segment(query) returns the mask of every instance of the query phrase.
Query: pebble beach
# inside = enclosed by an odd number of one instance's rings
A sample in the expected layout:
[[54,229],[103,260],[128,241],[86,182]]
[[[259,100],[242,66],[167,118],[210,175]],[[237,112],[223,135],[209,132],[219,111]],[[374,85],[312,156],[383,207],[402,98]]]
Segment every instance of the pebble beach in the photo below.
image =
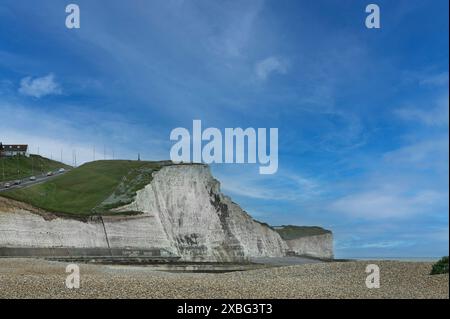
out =
[[[0,298],[67,298],[71,299],[88,298],[199,298],[331,298],[449,298],[449,274],[429,276],[432,263],[428,262],[370,261],[331,262],[267,268],[223,273],[176,273],[155,270],[144,266],[119,266],[88,264],[80,264],[81,285],[79,289],[68,289],[65,285],[67,263],[34,259],[0,259]],[[367,275],[365,269],[368,264],[378,264],[380,271],[380,289],[367,289],[365,282]]]

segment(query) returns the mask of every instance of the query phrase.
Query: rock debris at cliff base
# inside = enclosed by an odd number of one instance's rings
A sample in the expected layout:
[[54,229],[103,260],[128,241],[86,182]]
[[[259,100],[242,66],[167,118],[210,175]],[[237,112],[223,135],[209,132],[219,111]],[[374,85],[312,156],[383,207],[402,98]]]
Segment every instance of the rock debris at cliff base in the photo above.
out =
[[377,289],[367,289],[365,285],[365,268],[369,261],[321,263],[217,274],[171,273],[151,270],[145,267],[123,267],[99,265],[80,265],[81,273],[81,288],[76,290],[66,289],[64,285],[66,264],[32,259],[0,259],[0,298],[449,298],[448,288],[449,282],[449,274],[429,276],[432,263],[412,262],[375,261],[381,270],[381,287]]

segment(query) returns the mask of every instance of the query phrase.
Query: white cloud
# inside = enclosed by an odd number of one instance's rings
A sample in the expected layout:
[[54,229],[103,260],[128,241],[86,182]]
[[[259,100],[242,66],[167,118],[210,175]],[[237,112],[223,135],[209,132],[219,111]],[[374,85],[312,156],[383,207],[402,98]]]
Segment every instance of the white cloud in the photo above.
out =
[[256,64],[255,69],[256,76],[261,80],[265,80],[273,73],[285,74],[287,71],[288,65],[286,61],[277,57],[272,56],[261,61]]
[[428,108],[407,107],[395,110],[394,113],[399,117],[404,120],[409,121],[415,121],[423,124],[429,126],[448,126],[449,122],[449,99],[448,95],[441,97],[435,101],[434,105]]
[[256,171],[252,171],[247,168],[237,169],[235,170],[222,170],[214,174],[221,180],[222,190],[227,193],[255,199],[293,201],[303,201],[315,198],[320,195],[321,189],[319,182],[311,178],[302,176],[290,171],[279,171],[276,175],[276,177],[272,176],[258,175]]
[[368,161],[366,166],[373,169],[370,174],[364,174],[345,183],[332,187],[337,190],[341,190],[342,194],[328,205],[329,211],[352,217],[356,220],[376,220],[405,219],[414,216],[437,216],[448,211],[448,134],[441,134],[407,144]]
[[423,85],[442,86],[448,86],[449,80],[449,73],[447,72],[441,72],[443,73],[434,74],[424,78],[420,80],[420,84]]
[[[230,3],[220,2],[208,5],[210,10],[218,14],[213,14],[214,20],[202,25],[202,29],[209,30],[212,35],[208,36],[207,46],[220,57],[225,59],[242,57],[246,47],[248,46],[255,30],[255,23],[264,4],[262,0],[255,1]],[[198,7],[195,3],[193,6]]]
[[[5,144],[14,143],[27,144],[29,147],[29,152],[32,154],[38,154],[44,157],[63,162],[69,165],[75,165],[73,154],[76,153],[76,164],[80,165],[93,159],[93,150],[92,146],[76,142],[77,141],[69,141],[62,138],[47,136],[40,134],[29,134],[26,132],[23,133],[18,131],[11,132],[11,130],[0,128],[0,135],[8,138],[3,141]],[[97,159],[103,159],[103,149],[97,151]],[[108,149],[107,159],[111,158],[110,150]]]
[[[14,103],[5,102],[0,100],[0,113],[3,121],[0,127],[0,142],[7,144],[29,144],[31,154],[37,153],[39,147],[39,155],[59,160],[63,150],[63,161],[68,164],[72,164],[72,151],[76,151],[78,165],[93,160],[93,147],[96,147],[96,159],[111,159],[114,155],[114,159],[136,159],[139,152],[143,160],[155,160],[168,159],[170,146],[164,135],[159,132],[145,129],[138,125],[121,120],[111,113],[101,113],[93,111],[87,114],[75,106],[61,105],[59,112],[42,112],[32,107]],[[80,122],[85,124],[82,130],[79,125]],[[98,117],[102,119],[101,123],[97,121]],[[128,132],[124,136],[123,132]],[[134,142],[139,139],[139,143]]]
[[339,249],[380,249],[391,248],[389,249],[400,247],[407,247],[412,246],[416,243],[412,241],[396,240],[386,240],[360,243],[358,239],[357,241],[348,241],[336,243],[336,247]]
[[377,190],[364,192],[346,196],[335,201],[330,206],[331,210],[354,217],[374,220],[388,218],[401,218],[428,212],[435,207],[439,207],[442,203],[446,201],[446,195],[432,190],[423,190],[411,195],[400,192],[394,192],[390,189],[379,189]]
[[437,136],[432,139],[427,139],[408,145],[402,147],[384,154],[382,159],[388,164],[392,164],[397,165],[401,168],[405,168],[417,170],[418,169],[423,169],[434,168],[441,173],[444,174],[448,169],[449,140],[448,135],[444,135],[440,136]]
[[56,84],[53,73],[43,77],[38,78],[26,77],[21,80],[20,85],[19,92],[21,94],[38,98],[49,95],[61,94],[61,88],[57,82]]

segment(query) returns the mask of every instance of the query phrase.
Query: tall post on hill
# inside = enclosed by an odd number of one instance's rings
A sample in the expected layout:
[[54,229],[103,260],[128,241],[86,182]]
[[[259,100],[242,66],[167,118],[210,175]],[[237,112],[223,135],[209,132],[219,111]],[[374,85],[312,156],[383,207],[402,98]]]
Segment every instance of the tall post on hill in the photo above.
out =
[[76,151],[74,148],[72,151],[72,166],[75,167],[76,167]]
[[16,155],[17,161],[17,176],[19,179],[20,174],[19,163],[19,155]]

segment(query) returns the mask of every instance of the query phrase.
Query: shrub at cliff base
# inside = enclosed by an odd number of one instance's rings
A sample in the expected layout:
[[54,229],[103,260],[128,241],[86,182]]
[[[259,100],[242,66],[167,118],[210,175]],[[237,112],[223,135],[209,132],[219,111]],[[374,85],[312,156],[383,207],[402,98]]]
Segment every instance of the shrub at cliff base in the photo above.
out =
[[449,258],[450,257],[446,256],[442,258],[432,266],[431,275],[440,274],[449,273]]

